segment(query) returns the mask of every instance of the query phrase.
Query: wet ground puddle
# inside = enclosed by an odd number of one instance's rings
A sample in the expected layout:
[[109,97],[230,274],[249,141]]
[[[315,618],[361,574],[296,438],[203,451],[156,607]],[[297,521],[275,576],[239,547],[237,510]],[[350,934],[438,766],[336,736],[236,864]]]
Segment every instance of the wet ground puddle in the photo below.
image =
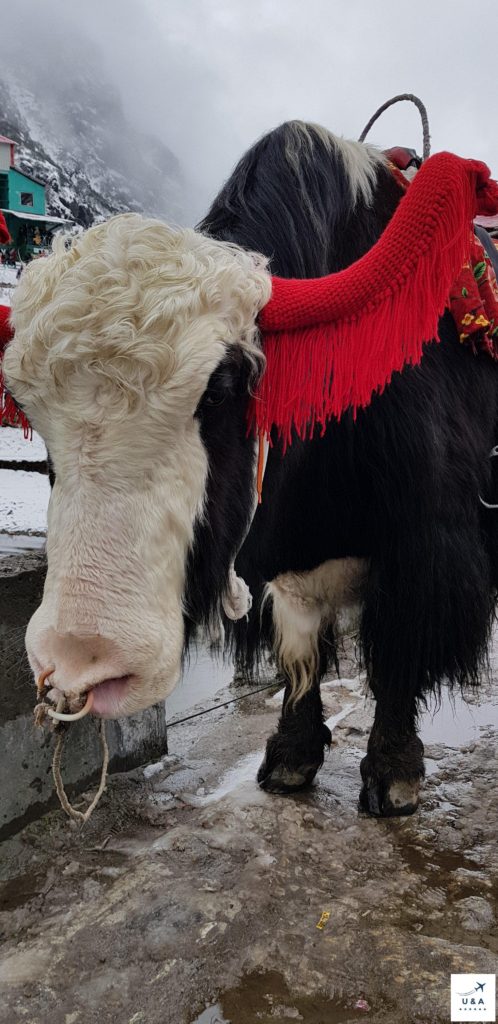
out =
[[192,1020],[191,1024],[289,1024],[293,1021],[309,1024],[347,1024],[354,1021],[367,1019],[370,1008],[365,1002],[363,1008],[356,1006],[350,1001],[336,998],[331,1000],[323,996],[305,996],[295,997],[291,994],[283,977],[275,972],[262,973],[253,973],[246,976],[236,988],[227,991],[220,996],[217,1003],[208,1007]]
[[[458,850],[442,850],[400,841],[398,836],[397,847],[401,857],[410,871],[421,877],[421,884],[428,890],[443,891],[447,897],[447,903],[442,917],[437,920],[425,916],[419,925],[419,930],[425,935],[471,946],[479,946],[498,953],[498,925],[477,931],[470,931],[463,927],[454,913],[461,901],[474,897],[486,900],[494,908],[498,907],[498,887],[486,885],[486,880],[483,876],[482,866]],[[404,924],[403,920],[399,918],[399,924]],[[410,927],[415,923],[410,920]]]
[[459,748],[472,742],[478,742],[480,729],[495,729],[498,725],[498,704],[495,699],[490,701],[484,685],[478,699],[467,701],[458,693],[451,694],[444,691],[442,703],[438,708],[436,700],[431,701],[427,712],[422,716],[420,733],[420,737],[425,745],[437,744],[452,748]]

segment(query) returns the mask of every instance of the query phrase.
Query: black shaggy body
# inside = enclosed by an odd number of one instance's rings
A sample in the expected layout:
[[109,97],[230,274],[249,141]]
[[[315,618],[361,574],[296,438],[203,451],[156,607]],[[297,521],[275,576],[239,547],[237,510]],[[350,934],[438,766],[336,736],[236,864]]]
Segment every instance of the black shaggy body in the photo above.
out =
[[[377,710],[362,771],[361,805],[373,814],[410,813],[417,805],[424,751],[416,733],[418,703],[446,679],[452,684],[476,685],[485,662],[498,578],[498,513],[486,510],[479,499],[496,500],[490,451],[498,439],[498,370],[493,361],[460,345],[452,318],[446,314],[440,322],[440,341],[428,344],[420,366],[396,375],[390,386],[353,420],[350,415],[330,424],[323,438],[293,443],[284,458],[277,443],[270,451],[261,504],[237,559],[237,570],[249,584],[254,600],[252,615],[234,627],[233,638],[239,668],[253,676],[262,653],[274,642],[270,603],[262,609],[263,587],[282,573],[311,571],[328,560],[355,556],[367,559],[368,570],[362,596],[361,648]],[[317,276],[344,268],[372,247],[392,215],[403,193],[387,167],[372,155],[369,159],[373,188],[371,200],[354,183],[358,173],[343,155],[340,142],[330,143],[323,130],[293,122],[271,132],[242,159],[200,226],[202,231],[267,255],[271,271],[287,277]],[[198,413],[210,460],[209,513],[199,530],[192,556],[189,615],[196,620],[209,617],[210,597],[226,579],[228,542],[234,554],[251,515],[253,446],[244,436],[248,369],[230,360],[209,385],[217,389],[220,373],[230,377],[226,400],[218,408],[206,394]],[[320,766],[330,735],[323,722],[319,683],[334,649],[331,636],[320,639],[317,673],[306,695],[293,705],[288,682],[279,729],[270,740],[258,778],[264,787],[282,793],[309,783]],[[227,474],[237,481],[238,504],[234,509]],[[217,538],[226,530],[233,532],[219,544]]]

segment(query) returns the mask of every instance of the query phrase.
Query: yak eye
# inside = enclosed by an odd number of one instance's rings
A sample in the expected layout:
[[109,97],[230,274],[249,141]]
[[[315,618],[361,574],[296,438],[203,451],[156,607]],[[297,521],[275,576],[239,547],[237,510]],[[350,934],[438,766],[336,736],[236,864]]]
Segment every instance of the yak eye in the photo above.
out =
[[232,353],[223,360],[211,374],[205,391],[198,405],[197,414],[202,415],[203,410],[212,409],[223,405],[227,399],[232,399],[241,392],[241,359],[238,353]]
[[222,404],[225,400],[227,396],[227,391],[220,388],[216,388],[211,390],[207,392],[204,398],[204,404],[211,406],[218,406]]

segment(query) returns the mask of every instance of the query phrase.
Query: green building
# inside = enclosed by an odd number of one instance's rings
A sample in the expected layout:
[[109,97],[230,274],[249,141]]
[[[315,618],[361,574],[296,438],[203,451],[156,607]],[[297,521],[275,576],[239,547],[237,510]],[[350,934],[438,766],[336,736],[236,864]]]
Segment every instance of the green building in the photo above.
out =
[[0,135],[0,209],[4,214],[11,237],[12,242],[0,247],[0,252],[16,251],[18,257],[24,261],[47,252],[50,248],[53,232],[63,225],[73,223],[64,219],[46,215],[45,184],[15,167],[15,142],[7,137]]

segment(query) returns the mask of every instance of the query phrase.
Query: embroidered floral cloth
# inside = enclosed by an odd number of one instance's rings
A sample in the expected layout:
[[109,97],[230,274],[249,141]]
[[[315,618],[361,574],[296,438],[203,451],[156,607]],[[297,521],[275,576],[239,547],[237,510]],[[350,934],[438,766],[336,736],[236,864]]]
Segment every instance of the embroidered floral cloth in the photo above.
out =
[[464,266],[457,280],[450,290],[449,307],[456,324],[461,343],[470,343],[475,351],[484,351],[498,360],[498,286],[495,274],[489,258],[478,238],[472,233],[470,257]]

